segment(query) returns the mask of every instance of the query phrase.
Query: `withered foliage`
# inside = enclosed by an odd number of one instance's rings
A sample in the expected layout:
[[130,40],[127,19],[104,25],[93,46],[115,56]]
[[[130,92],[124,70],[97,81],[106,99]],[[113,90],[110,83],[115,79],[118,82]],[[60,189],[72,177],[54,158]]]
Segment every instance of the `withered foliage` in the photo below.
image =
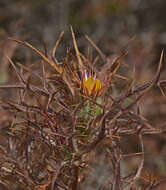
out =
[[[163,58],[163,51],[161,54],[157,72],[153,79],[150,81],[135,87],[134,82],[134,75],[132,80],[125,76],[117,74],[119,67],[123,67],[123,62],[127,53],[127,46],[117,55],[113,59],[107,58],[89,37],[86,37],[101,57],[102,66],[99,70],[96,66],[97,56],[93,61],[90,54],[85,55],[81,54],[78,49],[73,30],[71,29],[75,54],[68,48],[64,57],[60,63],[56,58],[55,53],[63,35],[62,31],[50,56],[49,57],[45,46],[44,54],[27,42],[11,38],[9,39],[28,47],[41,56],[42,60],[38,66],[42,68],[42,74],[35,73],[31,67],[27,67],[22,64],[15,64],[8,56],[9,61],[16,73],[20,82],[14,85],[8,85],[0,86],[1,89],[7,90],[11,89],[19,94],[15,99],[1,102],[1,110],[11,114],[1,128],[1,136],[3,136],[3,142],[0,146],[0,184],[3,189],[7,189],[68,190],[88,189],[89,174],[94,176],[97,175],[93,169],[93,164],[99,165],[98,160],[101,149],[105,152],[107,159],[106,165],[99,169],[102,171],[107,164],[108,170],[107,175],[101,182],[102,174],[93,181],[95,189],[105,190],[109,189],[116,190],[129,190],[142,189],[153,190],[158,188],[160,184],[165,182],[165,179],[157,180],[144,174],[144,161],[145,157],[144,142],[143,138],[145,134],[155,134],[164,133],[166,130],[165,124],[159,127],[152,126],[141,114],[139,107],[140,100],[155,86],[159,88],[164,96],[165,80],[160,80]],[[82,74],[85,70],[90,74],[95,76],[101,81],[102,87],[101,91],[94,96],[88,96],[84,92],[84,87],[82,82],[84,75]],[[131,153],[124,154],[121,148],[121,140],[129,135],[137,136],[140,146],[140,152]],[[131,157],[139,157],[139,163],[135,171],[124,175],[122,164],[124,159],[127,159]],[[114,92],[113,84],[120,80],[124,82],[124,89],[121,89],[119,94]],[[48,70],[46,65],[50,65],[53,71]],[[39,82],[33,82],[32,77],[35,77]]]

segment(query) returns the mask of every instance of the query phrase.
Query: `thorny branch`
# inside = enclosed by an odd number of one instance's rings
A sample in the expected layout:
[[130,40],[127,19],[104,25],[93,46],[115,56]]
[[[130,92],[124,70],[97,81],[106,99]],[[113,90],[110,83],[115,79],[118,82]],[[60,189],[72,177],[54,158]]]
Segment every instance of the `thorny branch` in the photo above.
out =
[[[93,65],[97,61],[88,62],[88,58],[80,53],[77,45],[75,35],[71,26],[72,37],[75,51],[75,58],[68,50],[62,66],[58,63],[55,54],[63,35],[63,31],[60,35],[51,53],[51,58],[47,55],[46,48],[44,53],[37,49],[27,42],[11,38],[9,39],[18,43],[22,44],[35,52],[47,63],[54,69],[56,76],[51,73],[46,71],[42,64],[43,76],[37,75],[25,66],[19,65],[20,71],[9,56],[8,59],[19,79],[19,83],[12,85],[1,85],[0,89],[10,89],[19,92],[20,96],[13,100],[6,100],[1,102],[1,109],[13,114],[13,119],[9,120],[5,126],[6,134],[6,138],[10,139],[8,148],[0,145],[0,177],[5,181],[0,183],[8,187],[8,177],[10,176],[13,181],[18,181],[18,186],[25,187],[28,185],[28,189],[39,189],[46,190],[47,188],[54,189],[70,189],[74,190],[81,189],[81,185],[85,182],[88,176],[84,173],[91,162],[84,161],[84,157],[89,155],[97,150],[101,144],[104,149],[109,147],[109,154],[113,171],[113,176],[110,180],[112,182],[110,186],[112,190],[132,190],[135,185],[141,177],[142,170],[144,169],[144,164],[145,154],[143,138],[144,134],[158,134],[166,131],[166,123],[156,128],[150,125],[148,121],[139,113],[135,112],[133,108],[136,107],[141,98],[151,90],[153,86],[158,86],[164,95],[163,89],[166,84],[166,80],[160,80],[164,52],[162,51],[156,74],[152,80],[144,84],[137,87],[131,86],[116,97],[113,98],[110,94],[103,92],[100,97],[87,97],[83,92],[82,85],[82,81],[83,76],[79,77],[80,72],[90,68],[89,74],[94,72],[103,80],[102,76],[107,74],[107,90],[112,87],[110,83],[115,77],[118,69],[122,64],[123,60],[127,53],[127,46],[131,43],[132,39],[122,51],[111,60],[107,57],[103,53],[90,38],[86,36],[88,40],[97,51],[101,57],[105,65],[100,71]],[[122,169],[121,165],[123,157],[121,151],[121,147],[119,143],[119,138],[130,135],[138,135],[141,146],[141,160],[134,175],[132,174],[124,178],[121,174]],[[33,75],[41,80],[43,84],[37,85],[33,84],[27,75]],[[154,183],[148,190],[157,188],[160,184],[165,182],[165,180]],[[123,105],[126,99],[134,96],[134,100],[127,105]],[[108,138],[112,145],[106,143],[106,147],[104,144]],[[9,169],[9,162],[12,169]],[[45,74],[49,74],[48,79]],[[135,153],[133,156],[139,154]]]

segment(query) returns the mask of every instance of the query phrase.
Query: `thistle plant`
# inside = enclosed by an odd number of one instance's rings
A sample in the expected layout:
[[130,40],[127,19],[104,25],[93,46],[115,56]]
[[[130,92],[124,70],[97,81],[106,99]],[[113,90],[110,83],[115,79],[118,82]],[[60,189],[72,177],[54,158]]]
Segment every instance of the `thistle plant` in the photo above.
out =
[[[16,99],[5,102],[1,102],[1,109],[6,110],[12,114],[13,118],[6,127],[6,131],[5,135],[8,140],[6,147],[0,147],[1,155],[0,184],[9,189],[14,188],[43,190],[48,189],[66,190],[89,189],[88,185],[89,181],[87,173],[91,172],[92,162],[95,163],[98,157],[97,152],[102,149],[109,160],[105,161],[105,167],[109,165],[109,172],[102,183],[96,173],[92,173],[96,177],[92,184],[98,189],[110,189],[114,190],[129,189],[138,189],[145,186],[150,190],[150,188],[161,183],[155,183],[151,180],[147,181],[142,174],[144,167],[144,151],[143,134],[157,134],[165,131],[165,125],[158,128],[151,126],[147,120],[143,117],[139,111],[139,102],[144,95],[155,86],[159,87],[164,95],[163,87],[166,80],[159,80],[162,66],[163,52],[161,54],[158,69],[154,78],[150,81],[136,87],[134,85],[134,78],[130,81],[128,77],[118,73],[119,68],[123,66],[123,62],[127,53],[127,46],[117,55],[112,60],[106,57],[90,38],[86,36],[91,45],[96,49],[102,60],[104,66],[100,70],[96,67],[97,57],[93,60],[89,60],[88,55],[84,55],[79,51],[72,27],[71,32],[75,51],[74,55],[68,48],[66,54],[62,60],[62,65],[56,58],[56,51],[63,36],[63,31],[60,35],[49,57],[45,47],[44,53],[27,42],[11,38],[9,39],[29,48],[39,55],[42,59],[41,63],[42,75],[35,74],[32,69],[22,64],[15,64],[8,56],[8,59],[17,75],[20,83],[13,85],[8,85],[0,86],[3,89],[14,89],[19,95]],[[129,156],[140,156],[140,163],[133,173],[122,175],[124,172],[121,166],[123,159],[127,157],[123,154],[121,140],[129,135],[136,135],[140,144],[140,152],[136,152],[128,155]],[[127,87],[121,93],[113,97],[113,90],[112,86],[115,80],[123,80]],[[41,82],[37,85],[34,85],[29,76],[34,77]],[[93,153],[96,158],[90,158]],[[52,70],[47,68],[48,64]],[[126,103],[129,98],[131,100]]]

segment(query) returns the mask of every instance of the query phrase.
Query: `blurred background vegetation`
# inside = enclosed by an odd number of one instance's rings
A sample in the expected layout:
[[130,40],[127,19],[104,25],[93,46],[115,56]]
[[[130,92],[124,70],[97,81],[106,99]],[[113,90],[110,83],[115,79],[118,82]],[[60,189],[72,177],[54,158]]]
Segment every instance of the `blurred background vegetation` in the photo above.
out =
[[[42,46],[42,42],[45,41],[49,50],[53,47],[60,32],[65,31],[64,37],[56,56],[61,57],[65,51],[65,46],[71,46],[72,41],[69,26],[71,24],[75,30],[79,47],[83,50],[85,50],[88,44],[84,37],[85,34],[91,37],[98,46],[109,56],[117,54],[134,35],[137,38],[133,44],[128,57],[127,64],[135,64],[139,71],[154,63],[158,60],[161,49],[165,47],[166,41],[166,20],[164,16],[165,14],[166,2],[161,0],[157,0],[153,1],[149,0],[144,1],[142,0],[67,0],[40,0],[36,1],[30,0],[0,0],[0,47],[7,46],[4,51],[9,50],[11,55],[19,48],[12,44],[12,48],[6,45],[7,41],[7,37],[15,37],[27,40],[40,49]],[[16,52],[20,59],[26,58],[20,47],[20,50]],[[6,81],[4,72],[2,72],[0,82]],[[6,66],[3,66],[3,71],[6,71]]]
[[[85,46],[85,42],[82,38],[84,34],[88,34],[94,41],[110,53],[117,52],[117,49],[127,42],[132,36],[136,36],[144,48],[150,45],[149,43],[155,40],[155,46],[165,46],[166,40],[166,24],[165,13],[166,1],[158,0],[153,1],[149,0],[144,1],[142,0],[83,0],[64,0],[60,1],[56,0],[40,0],[36,1],[30,0],[1,0],[0,5],[0,33],[2,38],[4,35],[11,36],[17,35],[21,36],[25,36],[26,39],[30,39],[34,43],[39,43],[44,39],[50,47],[54,44],[59,33],[63,30],[65,31],[65,40],[71,40],[69,29],[69,25],[70,23],[80,36],[79,42],[80,46]],[[159,50],[160,53],[161,48]]]
[[[70,23],[73,27],[79,48],[83,51],[87,50],[88,43],[84,36],[86,33],[97,44],[108,57],[118,54],[131,38],[135,36],[135,40],[131,45],[125,61],[131,69],[135,64],[136,70],[136,83],[139,84],[147,81],[152,78],[156,69],[161,51],[166,45],[166,20],[165,15],[166,5],[166,1],[162,0],[100,0],[13,0],[0,0],[0,84],[15,82],[15,76],[12,71],[5,56],[6,54],[10,57],[14,59],[14,62],[21,62],[36,61],[38,58],[28,50],[23,48],[12,42],[8,41],[8,37],[13,37],[25,40],[29,42],[39,49],[43,49],[43,40],[46,44],[49,52],[53,47],[61,31],[65,32],[64,36],[56,55],[60,59],[68,46],[72,46],[72,42],[71,33],[69,29]],[[165,134],[156,137],[148,136],[145,141],[147,152],[147,156],[145,162],[147,169],[160,176],[166,176],[166,139]],[[166,102],[165,97],[162,97],[160,92],[154,88],[153,94],[149,94],[143,99],[141,110],[154,126],[159,124],[165,120],[166,108],[165,109]],[[129,143],[125,141],[126,145],[132,150],[135,148],[133,143]],[[6,120],[4,113],[1,113],[1,121]],[[11,96],[9,92],[4,94],[0,91],[2,98],[6,95]],[[165,71],[163,71],[161,78],[165,76]],[[135,141],[133,136],[129,142]],[[135,159],[131,164],[135,165]]]

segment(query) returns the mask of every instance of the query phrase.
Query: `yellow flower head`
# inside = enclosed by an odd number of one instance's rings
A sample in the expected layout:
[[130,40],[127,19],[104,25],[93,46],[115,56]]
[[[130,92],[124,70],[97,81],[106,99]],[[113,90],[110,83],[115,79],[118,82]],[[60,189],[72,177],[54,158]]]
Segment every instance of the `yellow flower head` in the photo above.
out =
[[96,79],[96,75],[90,75],[88,76],[86,71],[85,70],[84,75],[82,80],[83,90],[85,94],[85,95],[94,97],[98,96],[101,89],[102,85],[101,81],[97,78]]

